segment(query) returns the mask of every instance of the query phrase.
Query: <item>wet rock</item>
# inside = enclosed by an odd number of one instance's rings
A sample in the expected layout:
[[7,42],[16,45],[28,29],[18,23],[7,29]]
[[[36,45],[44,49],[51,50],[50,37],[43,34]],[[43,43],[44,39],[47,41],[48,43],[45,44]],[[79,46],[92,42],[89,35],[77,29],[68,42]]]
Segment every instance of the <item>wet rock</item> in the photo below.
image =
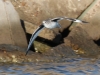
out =
[[4,45],[0,45],[0,62],[9,63],[15,63],[30,62],[59,62],[61,59],[66,58],[72,58],[76,57],[76,55],[70,47],[67,47],[63,45],[61,45],[51,49],[41,53],[37,53],[30,51],[29,52],[27,56],[25,56],[25,50],[27,49],[23,48],[17,46],[9,45],[2,44]]
[[64,58],[69,58],[74,57],[75,58],[77,56],[75,52],[73,51],[71,47],[67,46],[64,45],[64,44],[60,44],[62,45],[59,45],[55,47],[51,48],[51,49],[44,53],[43,54],[47,56],[53,56],[59,58],[57,57]]
[[[16,63],[27,62],[31,62],[29,61],[34,62],[38,61],[35,59],[39,58],[39,54],[35,55],[34,53],[34,57],[31,57],[32,56],[32,52],[30,57],[30,55],[29,56],[25,56],[25,50],[27,49],[23,48],[17,46],[9,45],[2,44],[4,45],[0,45],[0,62],[7,63]],[[36,56],[37,56],[37,57],[36,58]]]
[[96,56],[98,56],[99,52],[100,54],[100,49],[94,42],[87,32],[80,26],[75,26],[77,27],[74,27],[68,36],[64,39],[65,45],[67,45],[73,48],[75,50],[73,51],[77,51],[75,52],[79,54],[79,55],[91,57]]

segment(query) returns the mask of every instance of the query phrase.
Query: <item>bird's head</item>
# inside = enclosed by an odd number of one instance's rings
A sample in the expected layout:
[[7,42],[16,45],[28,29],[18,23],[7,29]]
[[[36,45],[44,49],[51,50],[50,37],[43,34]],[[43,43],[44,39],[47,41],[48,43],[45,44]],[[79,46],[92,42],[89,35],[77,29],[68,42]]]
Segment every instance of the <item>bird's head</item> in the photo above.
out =
[[47,24],[51,22],[51,21],[50,17],[49,19],[43,21],[42,24]]
[[47,22],[45,21],[41,22],[44,24]]

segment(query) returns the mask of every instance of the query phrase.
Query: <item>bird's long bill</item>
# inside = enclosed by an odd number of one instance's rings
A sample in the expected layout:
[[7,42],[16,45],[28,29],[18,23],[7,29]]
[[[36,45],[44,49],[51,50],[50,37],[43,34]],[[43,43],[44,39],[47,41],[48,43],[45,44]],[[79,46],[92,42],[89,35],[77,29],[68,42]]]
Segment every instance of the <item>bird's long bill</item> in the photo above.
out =
[[29,50],[32,45],[33,41],[35,40],[39,33],[44,27],[44,25],[40,25],[32,35],[30,39],[29,43],[26,53],[27,56]]

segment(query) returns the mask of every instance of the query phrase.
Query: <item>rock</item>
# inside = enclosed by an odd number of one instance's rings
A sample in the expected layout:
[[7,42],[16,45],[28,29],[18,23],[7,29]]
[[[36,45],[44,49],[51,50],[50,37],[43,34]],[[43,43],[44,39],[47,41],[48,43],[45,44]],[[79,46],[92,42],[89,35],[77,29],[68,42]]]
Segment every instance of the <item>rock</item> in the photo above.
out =
[[61,16],[66,16],[75,18],[79,16],[84,10],[85,9],[93,2],[93,0],[89,0],[87,1],[88,0],[81,1],[83,0],[77,1],[79,0],[63,0],[65,1],[59,0],[60,1],[56,0],[55,1],[53,0],[40,0],[42,1],[38,0],[29,0],[31,1],[25,0],[10,0],[15,7],[15,8],[18,12],[20,16],[21,19],[32,23],[36,25],[40,25],[43,20],[50,18]]
[[15,45],[21,47],[27,47],[27,42],[25,33],[21,25],[19,16],[15,9],[14,8],[10,1],[2,0],[0,0],[0,7],[1,5],[0,11],[1,15],[0,13],[0,44],[10,44]]
[[44,53],[43,54],[47,56],[53,56],[57,58],[59,57],[62,58],[68,58],[75,57],[73,58],[77,57],[76,53],[74,52],[75,51],[71,49],[71,47],[63,45],[65,44],[60,44],[62,45],[59,45],[55,47],[51,48],[51,49]]
[[[99,11],[100,5],[100,1],[99,0],[95,0],[83,13],[84,14],[80,14],[82,15],[77,19],[82,19],[88,21],[86,22],[90,22],[86,25],[85,25],[81,24],[83,25],[82,27],[89,35],[92,39],[96,41],[100,39],[100,30],[99,32],[100,28],[99,30],[100,26],[100,17],[98,16],[100,13],[100,9]],[[74,27],[72,26],[78,25],[76,26],[82,25],[79,23],[75,24],[77,23],[73,23],[71,28],[70,29]]]
[[72,52],[74,51],[69,47],[63,46],[65,45],[60,45],[51,49],[51,50],[46,51],[48,52],[44,52],[41,54],[42,53],[37,53],[30,51],[29,52],[27,56],[25,56],[25,48],[17,47],[19,46],[8,45],[2,44],[4,45],[0,45],[0,62],[7,63],[15,63],[30,62],[61,62],[63,58],[73,58],[77,57],[75,53],[76,52]]
[[77,27],[74,27],[67,37],[64,39],[65,44],[67,47],[67,45],[74,49],[74,51],[77,51],[75,52],[79,54],[79,55],[91,57],[96,56],[98,56],[99,52],[100,54],[100,49],[94,42],[87,32],[80,26],[75,26]]
[[[62,0],[64,1],[60,0],[10,0],[19,14],[21,19],[30,23],[33,23],[29,25],[31,26],[29,26],[27,24],[26,29],[28,33],[33,33],[33,32],[37,27],[38,26],[42,23],[42,21],[47,19],[49,18],[53,18],[61,16],[65,16],[69,17],[76,18],[91,4],[94,0],[87,0],[89,1],[85,0],[84,1],[82,0]],[[62,28],[60,29],[55,29],[55,31],[57,34],[54,33],[53,31],[46,29],[38,36],[51,40],[55,39],[53,38],[59,35],[59,31],[61,32],[70,25],[71,22],[65,20],[60,22]],[[60,38],[56,38],[59,39],[55,42],[59,41]],[[36,24],[36,28],[32,26],[34,26],[35,26]],[[32,29],[31,27],[32,27],[34,28]]]

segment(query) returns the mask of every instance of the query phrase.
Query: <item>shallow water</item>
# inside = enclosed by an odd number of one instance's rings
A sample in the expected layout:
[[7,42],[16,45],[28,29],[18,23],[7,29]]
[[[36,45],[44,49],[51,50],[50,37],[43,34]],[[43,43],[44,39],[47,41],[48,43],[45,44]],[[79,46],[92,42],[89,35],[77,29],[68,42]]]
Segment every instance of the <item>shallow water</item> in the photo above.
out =
[[40,62],[34,63],[29,63],[13,64],[1,64],[0,67],[0,75],[100,75],[100,61],[99,59],[87,58],[78,58],[68,59],[69,58],[61,60],[61,62],[49,63]]

